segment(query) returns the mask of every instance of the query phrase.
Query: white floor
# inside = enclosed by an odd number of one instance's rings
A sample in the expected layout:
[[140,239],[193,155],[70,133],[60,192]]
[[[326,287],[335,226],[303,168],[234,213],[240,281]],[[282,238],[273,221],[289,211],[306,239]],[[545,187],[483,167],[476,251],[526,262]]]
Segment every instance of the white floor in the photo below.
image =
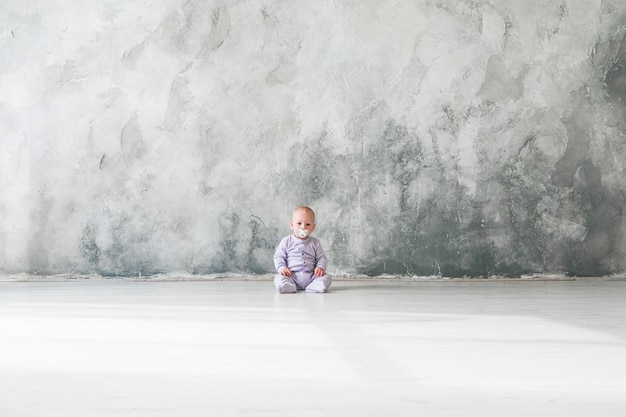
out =
[[277,295],[270,281],[144,282],[116,280],[57,282],[0,282],[0,417],[197,416],[339,416],[343,417],[434,416],[586,416],[626,416],[626,281],[587,280],[546,282],[536,281],[470,282],[336,281],[328,294]]

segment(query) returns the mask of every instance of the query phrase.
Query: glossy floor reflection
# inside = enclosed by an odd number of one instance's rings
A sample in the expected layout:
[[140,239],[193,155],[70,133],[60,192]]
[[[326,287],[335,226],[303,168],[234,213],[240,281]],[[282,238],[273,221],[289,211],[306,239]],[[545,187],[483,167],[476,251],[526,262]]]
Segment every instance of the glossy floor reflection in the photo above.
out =
[[20,417],[175,416],[378,416],[623,416],[626,409],[626,281],[528,281],[478,282],[336,281],[328,294],[277,295],[268,281],[143,282],[115,280],[61,282],[0,282],[0,416]]

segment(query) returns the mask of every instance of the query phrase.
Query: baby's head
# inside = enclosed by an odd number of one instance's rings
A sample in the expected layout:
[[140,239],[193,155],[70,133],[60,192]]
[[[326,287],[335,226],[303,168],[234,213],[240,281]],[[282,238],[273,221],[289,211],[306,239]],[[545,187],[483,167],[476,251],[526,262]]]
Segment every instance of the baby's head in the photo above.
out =
[[315,215],[314,211],[310,208],[306,206],[299,206],[293,211],[292,218],[290,223],[290,227],[293,231],[295,236],[300,239],[304,240],[314,231],[315,227]]

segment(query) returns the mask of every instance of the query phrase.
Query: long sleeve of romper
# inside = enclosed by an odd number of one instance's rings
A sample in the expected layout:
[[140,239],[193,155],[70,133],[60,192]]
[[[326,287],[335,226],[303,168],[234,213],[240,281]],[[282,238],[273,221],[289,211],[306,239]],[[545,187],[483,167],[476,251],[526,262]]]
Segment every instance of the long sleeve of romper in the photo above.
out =
[[313,237],[308,237],[303,240],[299,239],[293,235],[289,235],[281,240],[274,254],[274,263],[277,273],[284,265],[294,272],[313,272],[316,267],[320,267],[326,270],[327,264],[327,258],[319,240]]

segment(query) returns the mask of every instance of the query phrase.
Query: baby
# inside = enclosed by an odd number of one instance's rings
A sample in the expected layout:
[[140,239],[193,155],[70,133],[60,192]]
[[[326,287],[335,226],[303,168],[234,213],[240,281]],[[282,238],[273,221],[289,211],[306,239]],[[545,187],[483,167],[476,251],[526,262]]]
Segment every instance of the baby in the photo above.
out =
[[332,282],[331,276],[326,273],[327,259],[318,239],[310,236],[315,228],[315,213],[310,207],[300,206],[293,211],[290,227],[294,233],[283,238],[276,249],[274,256],[274,263],[277,273],[273,281],[279,293],[294,293],[303,289],[308,292],[322,293],[327,291]]

